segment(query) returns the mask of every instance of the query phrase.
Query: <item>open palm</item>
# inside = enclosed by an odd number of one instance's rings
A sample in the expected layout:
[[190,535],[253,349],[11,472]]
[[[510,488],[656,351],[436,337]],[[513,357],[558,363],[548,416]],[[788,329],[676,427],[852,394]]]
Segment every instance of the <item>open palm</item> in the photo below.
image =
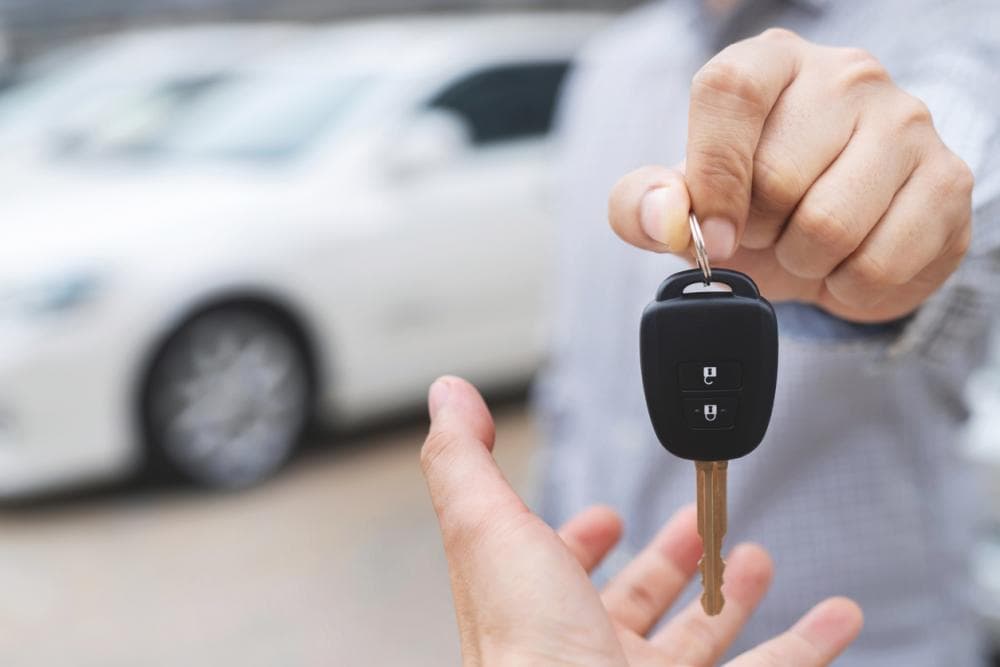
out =
[[[422,465],[439,520],[448,561],[465,665],[628,665],[634,667],[699,666],[717,664],[769,587],[773,566],[762,547],[747,544],[736,547],[728,558],[725,589],[727,603],[720,616],[707,617],[696,600],[653,633],[649,634],[695,574],[701,548],[692,507],[684,508],[673,517],[647,547],[599,592],[587,576],[616,544],[622,532],[621,522],[612,510],[599,506],[584,511],[556,532],[531,512],[509,485],[492,457],[494,426],[484,402],[471,384],[449,376],[436,382],[430,393],[431,430],[422,450]],[[803,667],[829,664],[856,636],[863,624],[860,609],[850,600],[835,597],[819,603],[786,632],[732,660],[732,667],[791,665]]]

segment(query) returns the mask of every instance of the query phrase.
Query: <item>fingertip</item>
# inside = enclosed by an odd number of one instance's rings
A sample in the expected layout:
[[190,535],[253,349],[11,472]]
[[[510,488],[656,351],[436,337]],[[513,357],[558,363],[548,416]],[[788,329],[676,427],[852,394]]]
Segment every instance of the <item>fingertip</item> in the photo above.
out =
[[609,199],[609,222],[612,228],[621,239],[634,246],[656,252],[679,252],[685,250],[690,241],[687,223],[687,216],[690,209],[690,198],[683,174],[679,170],[658,166],[645,166],[623,176],[612,188]]
[[431,385],[428,392],[428,410],[432,420],[447,401],[450,390],[451,381],[454,379],[449,376],[441,376],[434,381]]
[[696,543],[700,553],[701,545],[701,539],[698,533],[697,520],[697,507],[693,502],[678,509],[668,522],[667,527],[663,530],[670,530],[674,531],[681,536],[685,536]]
[[830,617],[834,622],[845,625],[855,627],[859,631],[863,627],[864,621],[864,614],[862,609],[858,603],[852,599],[844,596],[836,596],[824,601],[821,605],[825,607],[824,613]]
[[697,530],[697,512],[693,503],[682,507],[667,522],[656,539],[660,552],[672,562],[678,563],[685,572],[693,572],[697,566],[698,561],[702,555],[702,542]]
[[428,407],[432,423],[431,430],[446,429],[462,435],[470,436],[484,443],[491,450],[495,435],[495,427],[492,417],[484,399],[475,387],[465,379],[456,376],[444,375],[433,382],[428,393]]
[[686,523],[696,524],[697,518],[697,507],[695,503],[689,503],[684,505],[675,512],[673,519],[678,521],[682,521]]
[[737,243],[737,227],[733,222],[720,218],[709,218],[702,223],[702,233],[709,259],[713,261],[724,261],[730,259],[735,252]]
[[756,543],[750,542],[745,542],[739,544],[734,548],[730,557],[734,561],[738,560],[746,566],[770,577],[774,570],[773,561],[768,551],[762,546]]
[[794,630],[827,654],[837,654],[853,641],[861,631],[864,621],[862,609],[855,601],[845,597],[833,597],[823,601],[811,609],[795,626]]
[[679,252],[685,249],[690,242],[690,232],[688,224],[688,216],[690,209],[690,201],[686,188],[678,175],[675,179],[670,179],[648,190],[641,199],[639,209],[639,225],[641,230],[650,241],[660,245],[668,252]]
[[622,533],[622,522],[617,513],[607,506],[592,506],[585,509],[570,519],[558,531],[559,536],[584,570],[589,573],[600,563],[619,541]]
[[754,543],[741,543],[734,548],[727,560],[725,586],[725,591],[749,607],[755,606],[764,595],[769,587],[773,578],[774,567],[771,557],[763,547]]
[[590,512],[592,516],[592,521],[599,526],[606,536],[613,538],[616,543],[620,538],[624,529],[624,523],[621,517],[614,509],[607,505],[597,505],[590,508]]

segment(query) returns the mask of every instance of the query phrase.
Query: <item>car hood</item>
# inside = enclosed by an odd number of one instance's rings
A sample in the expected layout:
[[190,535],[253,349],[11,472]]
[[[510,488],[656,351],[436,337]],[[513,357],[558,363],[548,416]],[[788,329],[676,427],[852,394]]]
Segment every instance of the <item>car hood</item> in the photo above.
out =
[[266,178],[253,172],[213,172],[206,170],[197,172],[144,174],[110,173],[81,176],[54,172],[0,199],[0,283],[24,274],[35,274],[71,264],[125,260],[141,261],[143,255],[196,244],[208,237],[243,237],[280,217],[284,222],[297,201],[303,209],[301,188],[280,179]]

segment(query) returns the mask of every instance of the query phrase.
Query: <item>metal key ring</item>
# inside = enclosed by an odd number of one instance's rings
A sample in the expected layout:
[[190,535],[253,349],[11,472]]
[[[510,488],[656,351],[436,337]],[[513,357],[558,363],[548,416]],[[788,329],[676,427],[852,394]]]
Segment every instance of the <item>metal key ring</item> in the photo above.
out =
[[689,224],[693,243],[695,259],[704,276],[704,283],[707,287],[712,281],[712,275],[708,257],[699,223],[693,211],[689,213]]

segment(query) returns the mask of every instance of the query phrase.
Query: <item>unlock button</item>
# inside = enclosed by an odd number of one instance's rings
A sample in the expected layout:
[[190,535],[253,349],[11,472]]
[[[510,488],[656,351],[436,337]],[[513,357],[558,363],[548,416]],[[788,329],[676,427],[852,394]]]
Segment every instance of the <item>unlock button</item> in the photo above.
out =
[[679,365],[679,381],[681,389],[685,391],[700,390],[730,390],[740,388],[742,383],[741,365],[737,362],[709,362],[684,362]]
[[719,398],[685,399],[684,404],[688,427],[698,429],[731,428],[734,424],[738,402],[736,398],[721,397]]

